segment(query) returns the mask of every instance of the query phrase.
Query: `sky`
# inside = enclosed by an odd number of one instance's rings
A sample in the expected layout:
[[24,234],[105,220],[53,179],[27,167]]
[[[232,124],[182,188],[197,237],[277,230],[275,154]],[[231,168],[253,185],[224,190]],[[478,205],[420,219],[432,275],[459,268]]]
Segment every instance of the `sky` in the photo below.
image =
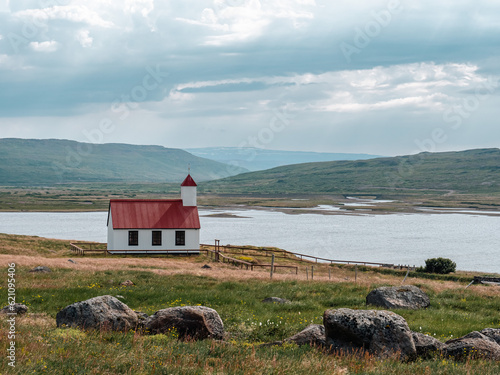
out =
[[367,153],[390,156],[429,151],[442,151],[500,147],[500,105],[500,2],[492,0],[383,0],[202,0],[190,1],[120,0],[0,0],[0,138],[55,138],[97,143],[153,144],[176,148],[215,147],[256,147],[282,150]]

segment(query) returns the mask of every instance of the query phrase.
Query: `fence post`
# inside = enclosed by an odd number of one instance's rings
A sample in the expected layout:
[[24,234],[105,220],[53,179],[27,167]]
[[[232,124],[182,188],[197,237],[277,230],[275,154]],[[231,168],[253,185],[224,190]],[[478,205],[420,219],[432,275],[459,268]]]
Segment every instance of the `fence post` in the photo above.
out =
[[308,267],[306,267],[306,280],[308,280]]
[[273,278],[273,274],[274,268],[275,256],[273,252],[272,256],[271,265],[270,277],[271,279]]
[[311,280],[315,279],[314,278],[314,266],[311,266]]
[[329,267],[329,280],[331,280],[331,267]]
[[407,278],[409,274],[410,270],[410,268],[408,268],[408,270],[401,284],[402,285],[403,285]]
[[355,283],[357,283],[358,269],[358,265],[355,265]]

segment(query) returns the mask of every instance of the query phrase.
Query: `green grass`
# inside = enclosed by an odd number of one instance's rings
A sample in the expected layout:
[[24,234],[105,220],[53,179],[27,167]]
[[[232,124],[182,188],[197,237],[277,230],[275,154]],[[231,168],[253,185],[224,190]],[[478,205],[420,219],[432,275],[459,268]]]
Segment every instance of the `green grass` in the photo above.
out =
[[[365,310],[365,296],[380,284],[361,285],[342,283],[291,281],[265,281],[254,279],[239,281],[225,281],[206,276],[183,275],[161,276],[151,272],[131,270],[111,270],[96,272],[67,269],[55,269],[53,273],[41,274],[28,273],[29,268],[17,267],[17,301],[28,305],[31,313],[25,318],[18,318],[17,353],[17,368],[9,373],[94,374],[221,374],[420,374],[500,374],[500,364],[480,361],[457,363],[438,358],[410,363],[401,363],[390,359],[381,361],[374,357],[334,356],[314,348],[289,345],[282,347],[257,347],[259,343],[271,342],[289,337],[312,323],[321,323],[324,310],[345,307]],[[204,305],[219,311],[227,332],[226,342],[180,342],[172,335],[145,336],[132,332],[124,334],[100,332],[82,332],[71,329],[56,329],[55,316],[60,309],[75,302],[106,294],[124,296],[122,300],[133,309],[151,314],[162,308],[186,305]],[[436,291],[425,284],[425,279],[420,286],[427,291],[431,299],[431,307],[425,310],[413,311],[395,310],[408,321],[411,330],[427,333],[444,340],[488,327],[500,328],[500,299],[457,284],[456,289]],[[293,303],[284,305],[261,303],[262,298],[276,296],[289,299]],[[5,353],[7,345],[5,333],[7,326],[3,320],[0,350]],[[125,279],[131,279],[136,285],[128,288],[118,284]],[[0,300],[6,301],[5,281],[1,283]],[[0,361],[0,373],[8,373],[6,360]],[[4,267],[0,274],[7,275]]]

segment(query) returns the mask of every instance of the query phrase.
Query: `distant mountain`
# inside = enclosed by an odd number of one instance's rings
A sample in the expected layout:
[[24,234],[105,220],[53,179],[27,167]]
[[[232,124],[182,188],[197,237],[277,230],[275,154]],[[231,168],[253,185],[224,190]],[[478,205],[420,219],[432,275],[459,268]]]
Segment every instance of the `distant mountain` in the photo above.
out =
[[297,151],[288,151],[270,150],[254,148],[220,147],[212,147],[208,148],[193,148],[185,150],[194,155],[224,163],[239,166],[254,171],[264,170],[280,166],[303,163],[343,160],[361,160],[379,157],[374,155],[364,154],[336,153],[305,152]]
[[198,157],[179,149],[172,149],[159,146],[143,146],[123,144],[91,144],[65,140],[5,139],[0,139],[0,185],[31,185],[84,182],[181,182],[186,176],[190,165],[193,177],[198,181],[212,180],[248,171],[243,168],[231,166],[211,160]]
[[411,191],[417,191],[423,194],[427,191],[446,191],[463,193],[500,194],[500,149],[479,149],[459,152],[423,153],[415,155],[373,159],[360,161],[340,161],[302,164],[285,166],[263,171],[247,173],[217,181],[202,184],[204,192],[216,191],[220,193],[249,194],[319,194],[346,194],[359,192],[369,194]]

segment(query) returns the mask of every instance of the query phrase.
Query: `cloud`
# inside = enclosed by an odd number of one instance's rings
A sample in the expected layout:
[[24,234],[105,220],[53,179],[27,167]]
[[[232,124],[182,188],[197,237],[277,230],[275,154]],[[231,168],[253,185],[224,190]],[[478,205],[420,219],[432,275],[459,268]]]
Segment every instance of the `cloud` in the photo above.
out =
[[[233,144],[268,125],[274,111],[286,105],[298,116],[292,125],[275,140],[284,149],[287,142],[319,142],[317,134],[348,139],[355,145],[355,135],[364,132],[372,137],[362,144],[367,148],[371,139],[379,141],[375,128],[388,139],[418,137],[417,130],[442,124],[442,111],[458,106],[490,77],[500,77],[500,42],[498,38],[500,3],[486,0],[401,1],[371,0],[348,1],[304,0],[200,0],[195,2],[140,0],[90,0],[83,2],[60,0],[46,1],[21,0],[7,3],[9,12],[0,11],[0,76],[0,128],[8,128],[7,119],[17,119],[18,129],[33,129],[32,120],[44,125],[43,133],[56,138],[60,134],[70,137],[70,130],[63,130],[65,121],[78,124],[72,130],[87,126],[87,111],[98,117],[117,116],[111,109],[114,102],[126,102],[131,116],[124,122],[120,140],[137,140],[135,125],[147,118],[149,135],[160,132],[170,139],[180,139],[190,129],[208,142]],[[339,47],[343,42],[355,45],[357,33],[362,32],[397,2],[402,11],[394,12],[348,61]],[[495,106],[485,99],[478,110],[470,114],[466,121],[477,121],[478,133],[494,133]],[[169,75],[153,90],[149,90],[143,100],[133,102],[131,94],[140,92],[147,69],[157,67]],[[150,142],[157,142],[157,137],[149,136]],[[148,134],[140,140],[147,142]]]
[[82,47],[86,48],[91,47],[93,43],[93,39],[90,35],[90,31],[88,30],[83,29],[77,31],[76,36],[77,41],[79,42]]
[[70,5],[66,6],[56,6],[40,9],[29,9],[17,12],[14,15],[15,17],[26,18],[39,22],[51,20],[65,20],[77,23],[84,23],[93,26],[97,26],[105,28],[109,28],[115,26],[112,22],[104,20],[96,11],[90,9],[86,6],[82,5]]
[[467,64],[457,64],[453,63],[445,64],[423,63],[384,67],[378,67],[367,70],[348,71],[335,73],[326,78],[329,82],[336,85],[337,90],[330,92],[330,97],[312,105],[312,108],[323,111],[340,112],[355,112],[392,109],[400,107],[441,111],[461,99],[465,90],[473,90],[486,82],[488,78],[478,73],[478,66]]
[[478,66],[471,64],[452,64],[418,63],[349,71],[351,70],[314,74],[307,74],[288,76],[266,76],[254,78],[245,78],[190,82],[177,85],[170,91],[170,97],[179,98],[181,93],[191,93],[186,99],[193,100],[197,94],[210,93],[215,94],[223,92],[245,92],[261,84],[259,93],[261,98],[267,97],[274,87],[287,88],[286,93],[281,99],[289,101],[294,107],[310,111],[343,112],[351,113],[402,108],[427,109],[433,111],[439,111],[463,98],[463,91],[472,90],[487,82],[488,78],[480,74]]
[[203,44],[209,46],[221,46],[228,45],[243,41],[253,40],[262,36],[275,21],[282,20],[287,20],[294,28],[298,28],[302,26],[304,21],[310,21],[314,19],[314,14],[313,9],[316,5],[314,1],[302,0],[283,1],[279,0],[273,2],[256,0],[240,1],[214,1],[213,6],[209,8],[204,8],[197,17],[193,19],[178,17],[176,20],[197,26],[202,26],[217,33],[208,34],[205,38]]
[[53,52],[57,51],[59,47],[59,43],[55,41],[46,41],[44,42],[32,42],[31,41],[30,46],[34,51],[39,52]]
[[0,12],[9,12],[10,10],[9,0],[0,0]]
[[125,12],[132,13],[140,13],[143,17],[147,17],[154,9],[155,8],[154,4],[154,0],[125,0],[124,9]]

